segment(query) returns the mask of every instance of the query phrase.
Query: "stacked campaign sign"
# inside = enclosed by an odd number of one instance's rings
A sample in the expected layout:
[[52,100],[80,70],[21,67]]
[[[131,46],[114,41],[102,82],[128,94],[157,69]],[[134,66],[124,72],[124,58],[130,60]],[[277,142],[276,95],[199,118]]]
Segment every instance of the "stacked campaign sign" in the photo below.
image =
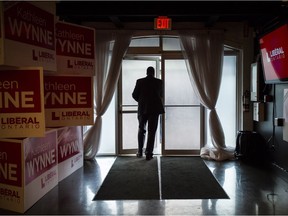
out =
[[56,53],[55,46],[56,48],[55,37],[55,15],[32,4],[24,1],[18,2],[8,1],[10,2],[2,2],[1,6],[3,17],[0,19],[3,20],[1,33],[1,42],[3,51],[0,60],[0,64],[19,67],[30,66],[41,66],[45,70],[52,71],[56,71]]
[[94,29],[78,25],[58,21],[56,24],[56,42],[57,64],[57,73],[46,73],[44,77],[45,117],[46,127],[61,127],[66,126],[89,125],[94,124],[93,92],[93,77],[95,69],[95,33]]
[[44,87],[45,109],[45,117],[46,127],[76,126],[79,125],[88,125],[93,124],[94,120],[93,101],[93,87],[92,77],[61,76],[46,75],[44,78]]
[[44,137],[38,137],[18,139],[0,139],[0,144],[1,148],[0,155],[0,208],[3,208],[18,212],[23,213],[33,205],[37,201],[58,184],[58,167],[56,130],[46,130]]
[[0,207],[14,211],[23,213],[29,208],[38,200],[58,184],[58,162],[56,130],[47,129],[45,123],[44,96],[44,86],[43,71],[56,71],[55,28],[55,2],[34,3],[24,2],[7,1],[0,3],[0,105]]
[[78,169],[83,166],[83,148],[82,125],[90,125],[94,124],[93,93],[93,79],[95,68],[95,34],[94,29],[64,22],[55,22],[55,2],[10,2],[0,2],[0,135],[0,207],[14,211],[23,213],[60,181]]
[[95,69],[95,33],[94,29],[86,27],[59,21],[56,24],[56,43],[57,65],[57,73],[64,74],[74,75],[89,76],[93,76]]
[[43,73],[42,68],[27,68],[25,69],[9,69],[0,71],[0,138],[31,137],[43,137],[45,132],[44,100],[43,87]]
[[72,126],[70,127],[66,127],[58,128],[57,131],[57,135],[58,157],[58,176],[59,182],[81,167],[83,166],[83,143],[82,130],[80,126]]

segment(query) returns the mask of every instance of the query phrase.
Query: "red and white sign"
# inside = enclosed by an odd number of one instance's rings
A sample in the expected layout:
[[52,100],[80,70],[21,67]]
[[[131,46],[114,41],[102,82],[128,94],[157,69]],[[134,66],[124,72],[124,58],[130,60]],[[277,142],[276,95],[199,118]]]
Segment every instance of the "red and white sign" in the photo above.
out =
[[61,22],[56,22],[56,43],[57,65],[57,72],[62,74],[85,75],[93,76],[95,68],[95,33],[94,29],[78,25]]
[[58,175],[59,181],[61,181],[68,176],[83,166],[83,159],[84,161],[83,152],[82,126],[74,126],[72,127],[65,127],[57,129],[58,154]]
[[78,126],[79,125],[92,125],[94,122],[93,97],[93,82],[92,77],[65,76],[64,76],[44,76],[44,91],[45,109],[46,127]]
[[44,97],[43,78],[43,72],[42,68],[26,68],[21,69],[0,70],[0,138],[33,137],[43,137],[45,134]]
[[[21,144],[16,142],[3,142],[0,140],[1,151],[0,152],[0,184],[5,184],[17,187],[21,187],[23,186],[23,182],[22,181],[21,176],[23,169],[21,163],[23,158],[22,157],[22,153]],[[3,195],[0,191],[0,197]]]
[[0,140],[1,151],[0,152],[0,208],[6,209],[18,212],[23,213],[54,187],[58,184],[57,148],[56,130],[46,130],[45,137],[39,138],[11,139],[4,139]]
[[[3,2],[3,15],[4,13],[3,21],[4,35],[5,35],[3,44],[4,48],[4,58],[1,64],[20,67],[27,66],[42,66],[45,70],[52,71],[56,71],[56,60],[55,25],[55,14],[46,11],[26,1],[20,1],[16,2]],[[51,4],[55,4],[52,1]]]
[[23,157],[22,151],[23,152],[22,140],[0,140],[1,151],[0,152],[0,198],[1,202],[0,203],[0,208],[6,209],[19,212],[24,212],[24,189],[23,191],[24,185],[23,177],[24,169],[22,165]]
[[[57,146],[55,142],[55,134],[53,133],[48,133],[45,137],[41,138],[30,138],[25,141],[25,148],[24,150],[25,156],[24,160],[25,164],[25,185],[27,185],[31,182],[33,181],[44,173],[51,169],[53,167],[57,165]],[[41,184],[44,185],[45,183],[46,182],[41,180]]]
[[264,78],[267,83],[276,83],[280,81],[288,81],[288,70],[287,72],[288,64],[286,54],[288,54],[288,43],[287,39],[288,35],[288,25],[286,24],[269,33],[264,36],[259,40],[260,44],[261,54],[264,71]]

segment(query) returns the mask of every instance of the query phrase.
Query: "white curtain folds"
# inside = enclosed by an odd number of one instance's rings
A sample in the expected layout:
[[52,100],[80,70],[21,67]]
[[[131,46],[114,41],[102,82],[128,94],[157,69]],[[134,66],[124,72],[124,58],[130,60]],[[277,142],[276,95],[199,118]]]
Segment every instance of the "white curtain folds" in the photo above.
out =
[[[101,136],[102,120],[102,116],[106,111],[110,103],[116,88],[119,77],[122,60],[129,46],[132,36],[132,31],[96,31],[96,41],[95,45],[96,65],[94,80],[94,92],[96,104],[96,118],[95,123],[84,135],[84,159],[89,160],[94,159],[99,149]],[[114,42],[114,44],[111,51],[111,42]]]
[[202,105],[203,105],[210,110],[209,117],[209,126],[211,134],[211,138],[214,148],[202,147],[200,154],[201,157],[207,159],[211,159],[220,161],[234,158],[234,155],[232,151],[226,147],[224,132],[219,118],[215,108],[218,98],[222,75],[222,69],[224,53],[224,31],[214,31],[208,30],[210,31],[185,31],[179,32],[184,58],[185,58],[191,83]]

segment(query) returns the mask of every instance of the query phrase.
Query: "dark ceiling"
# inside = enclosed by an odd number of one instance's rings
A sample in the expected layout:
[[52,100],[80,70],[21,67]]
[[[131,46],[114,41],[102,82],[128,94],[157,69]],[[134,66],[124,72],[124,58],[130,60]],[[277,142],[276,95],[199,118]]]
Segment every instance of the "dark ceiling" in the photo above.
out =
[[258,30],[263,31],[287,21],[288,15],[288,1],[57,1],[56,13],[60,20],[79,24],[83,22],[112,22],[118,28],[125,28],[125,22],[150,22],[159,16],[167,16],[171,18],[173,22],[201,22],[207,27],[212,27],[218,22],[245,22],[250,26]]

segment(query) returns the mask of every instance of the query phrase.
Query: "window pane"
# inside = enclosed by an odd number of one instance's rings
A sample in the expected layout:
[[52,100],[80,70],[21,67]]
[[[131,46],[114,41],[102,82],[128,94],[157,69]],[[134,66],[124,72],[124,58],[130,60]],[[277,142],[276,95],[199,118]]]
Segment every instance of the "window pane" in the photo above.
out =
[[[137,113],[123,113],[123,121],[122,128],[123,126],[122,138],[123,150],[136,149],[138,149],[138,124]],[[160,134],[161,130],[160,117],[159,120],[155,138],[154,150],[154,154],[159,154],[161,151],[161,136]],[[145,140],[143,148],[143,152],[145,152],[147,139],[148,134],[146,133]],[[147,132],[147,127],[146,130]]]
[[165,129],[165,150],[200,150],[200,107],[184,107],[190,105],[199,105],[199,102],[193,90],[188,74],[185,62],[184,60],[165,60]]
[[138,124],[137,113],[130,113],[124,114],[123,112],[123,121],[122,128],[123,126],[122,135],[123,140],[122,138],[123,149],[138,149],[138,142],[137,138],[138,130]]
[[150,37],[152,38],[146,38],[132,39],[130,44],[129,47],[158,47],[160,46],[159,37],[152,37],[154,38]]
[[166,108],[165,119],[165,150],[200,150],[200,108],[198,107],[170,107]]
[[166,51],[181,51],[180,41],[179,38],[169,38],[165,37],[167,38],[163,38],[163,50]]
[[185,61],[183,60],[165,60],[165,105],[199,105],[199,101],[194,92],[191,85],[187,70]]

